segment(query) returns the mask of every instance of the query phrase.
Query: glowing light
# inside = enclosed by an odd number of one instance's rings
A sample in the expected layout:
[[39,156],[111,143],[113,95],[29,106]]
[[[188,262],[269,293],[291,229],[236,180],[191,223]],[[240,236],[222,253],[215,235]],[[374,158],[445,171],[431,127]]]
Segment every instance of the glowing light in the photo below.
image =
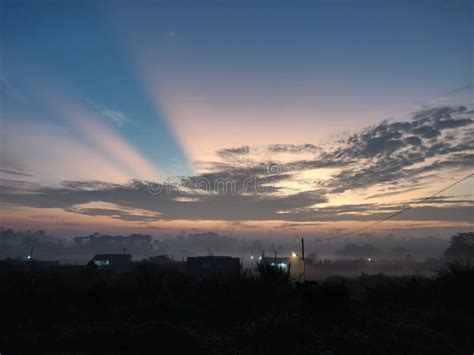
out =
[[367,261],[370,262],[373,260],[370,258],[368,258]]
[[250,257],[251,260],[254,260],[254,256],[252,254]]
[[31,255],[28,255],[27,258],[29,261],[31,259]]
[[110,264],[109,260],[95,260],[94,263],[99,267],[106,266]]
[[259,260],[262,260],[262,256],[259,256]]
[[297,256],[298,255],[294,252],[292,252],[292,257],[296,258]]

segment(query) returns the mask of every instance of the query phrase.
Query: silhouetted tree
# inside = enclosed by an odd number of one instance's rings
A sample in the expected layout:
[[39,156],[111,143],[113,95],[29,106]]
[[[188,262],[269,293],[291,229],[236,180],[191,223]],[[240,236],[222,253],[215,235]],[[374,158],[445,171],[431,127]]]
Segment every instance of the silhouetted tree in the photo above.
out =
[[467,233],[459,233],[452,236],[450,241],[450,245],[444,253],[444,256],[449,259],[470,259],[474,258],[474,232],[469,232]]

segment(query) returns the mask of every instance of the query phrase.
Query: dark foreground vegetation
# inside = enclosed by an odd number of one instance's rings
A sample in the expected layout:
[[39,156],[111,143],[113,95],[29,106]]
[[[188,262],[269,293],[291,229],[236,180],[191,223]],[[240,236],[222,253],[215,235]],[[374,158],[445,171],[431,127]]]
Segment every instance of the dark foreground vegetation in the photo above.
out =
[[36,353],[148,353],[241,354],[471,354],[474,350],[474,269],[470,263],[451,262],[432,279],[419,276],[396,277],[363,275],[355,279],[332,278],[322,282],[291,282],[282,273],[263,271],[257,275],[243,275],[239,278],[223,280],[210,278],[198,279],[169,268],[165,269],[142,262],[132,271],[125,273],[100,272],[92,268],[66,266],[38,269],[21,268],[4,262],[0,266],[0,296],[2,309],[0,319],[0,350],[1,354]]

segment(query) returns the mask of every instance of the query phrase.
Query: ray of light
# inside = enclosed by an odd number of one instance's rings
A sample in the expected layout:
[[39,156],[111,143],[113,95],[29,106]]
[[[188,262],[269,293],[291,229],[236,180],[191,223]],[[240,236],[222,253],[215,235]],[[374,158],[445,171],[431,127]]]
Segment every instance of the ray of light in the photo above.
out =
[[126,171],[131,178],[150,179],[155,179],[159,174],[154,165],[150,162],[136,149],[117,133],[110,129],[102,123],[96,113],[85,105],[74,101],[62,95],[55,96],[50,89],[47,96],[42,95],[48,105],[59,115],[77,129],[88,139],[90,143],[99,148],[108,156]]

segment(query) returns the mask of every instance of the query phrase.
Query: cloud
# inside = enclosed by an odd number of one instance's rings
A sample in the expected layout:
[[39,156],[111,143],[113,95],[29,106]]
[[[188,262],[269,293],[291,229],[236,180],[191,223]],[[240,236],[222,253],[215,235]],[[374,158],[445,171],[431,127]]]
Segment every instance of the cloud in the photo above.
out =
[[252,153],[252,154],[267,153],[276,153],[274,154],[283,153],[292,154],[315,153],[320,152],[321,148],[313,144],[306,143],[308,144],[273,144],[257,147],[251,147],[247,145],[242,146],[223,149],[216,151],[217,155],[222,158],[228,158],[242,156],[247,156]]
[[112,121],[115,124],[120,127],[121,127],[129,121],[128,117],[123,113],[115,110],[104,108],[100,110],[100,113],[105,117]]
[[312,144],[297,144],[299,145],[291,144],[271,144],[273,145],[269,145],[265,148],[270,152],[277,153],[314,153],[319,152],[320,148]]
[[160,213],[149,213],[151,212],[141,213],[131,212],[126,210],[118,209],[91,208],[77,208],[72,207],[64,209],[69,212],[79,213],[79,214],[91,216],[105,216],[124,221],[150,222],[156,221],[160,219]]
[[[448,204],[470,204],[470,205],[474,204],[474,200],[472,198],[474,195],[472,194],[468,194],[470,195],[451,196],[447,196],[443,195],[433,197],[427,201],[423,201],[423,199],[413,199],[412,202],[416,203],[423,202],[423,204],[441,204],[439,203]],[[461,198],[465,198],[467,197],[471,197],[471,199],[458,199]]]
[[[334,192],[343,192],[347,190],[365,188],[376,184],[403,180],[411,177],[418,176],[429,171],[440,171],[447,168],[458,168],[465,169],[472,165],[472,157],[469,152],[474,150],[473,140],[463,140],[463,132],[454,130],[473,125],[472,113],[467,112],[464,106],[459,107],[445,107],[427,110],[416,113],[411,121],[397,122],[385,122],[375,127],[367,129],[351,136],[336,150],[327,154],[327,159],[333,159],[347,163],[347,168],[342,169],[327,186],[332,187]],[[445,141],[442,136],[448,132],[458,138],[450,142]],[[441,159],[431,163],[428,158],[438,158]],[[410,168],[422,163],[426,164],[418,168]]]
[[[151,194],[145,182],[136,181],[127,185],[97,183],[94,190],[92,182],[86,190],[80,182],[77,187],[70,183],[67,188],[36,188],[34,193],[22,194],[0,191],[2,202],[38,208],[61,208],[67,211],[92,216],[106,216],[127,221],[147,222],[161,220],[218,220],[237,221],[260,220],[278,220],[299,222],[340,221],[365,221],[382,218],[394,212],[401,205],[385,204],[366,204],[331,206],[314,208],[313,205],[328,202],[323,191],[308,191],[286,196],[264,195],[233,195],[217,194],[203,195],[191,192],[185,193],[171,187],[166,193]],[[468,221],[472,220],[472,206],[455,206],[451,207],[437,206],[423,206],[417,207],[397,220],[425,220]],[[120,206],[122,208],[100,208],[80,207],[97,201]],[[193,198],[195,202],[181,201],[182,197]]]
[[372,195],[365,198],[364,200],[377,199],[377,198],[394,196],[397,195],[408,192],[415,191],[419,189],[421,184],[415,184],[415,185],[409,188],[403,189],[397,189],[394,191],[385,192]]
[[[96,208],[76,208],[78,206],[98,201],[104,203],[120,205],[129,209],[134,209],[146,211],[160,215],[162,219],[221,220],[267,220],[277,218],[280,211],[293,209],[327,201],[325,197],[318,191],[310,191],[287,196],[262,195],[254,194],[250,195],[234,194],[203,194],[196,191],[184,192],[175,187],[156,184],[156,188],[160,187],[161,193],[155,194],[151,193],[148,183],[135,181],[129,184],[120,185],[116,184],[108,184],[100,182],[87,184],[87,188],[79,181],[76,185],[70,181],[65,187],[57,188],[38,188],[28,194],[19,194],[8,192],[0,192],[3,203],[17,204],[25,206],[41,208],[60,208],[78,213],[110,215],[112,212]],[[130,219],[128,215],[113,214],[117,218],[125,218]],[[183,201],[182,198],[193,199],[194,202]]]
[[6,169],[0,168],[0,173],[11,175],[27,177],[32,177],[33,175],[28,174],[9,169]]
[[249,146],[242,146],[240,147],[236,147],[218,150],[217,153],[219,157],[226,158],[237,156],[245,155],[249,154],[250,150]]
[[[374,185],[402,181],[433,171],[440,171],[444,169],[466,169],[473,163],[470,152],[474,150],[474,133],[472,128],[474,113],[461,106],[456,107],[443,107],[416,112],[411,120],[391,122],[385,121],[378,125],[368,128],[344,138],[336,140],[324,148],[310,144],[298,145],[272,145],[257,149],[246,147],[246,152],[271,151],[300,152],[305,150],[315,152],[314,158],[310,159],[292,161],[280,164],[280,171],[288,176],[306,170],[328,168],[340,168],[339,172],[323,184],[333,193],[340,193],[350,190],[367,188]],[[262,167],[263,163],[249,161],[239,166],[239,174],[243,176],[258,174]],[[211,166],[222,175],[236,170],[235,165],[216,163]],[[431,162],[431,158],[438,159]]]
[[0,178],[0,191],[6,192],[13,191],[17,191],[21,193],[23,191],[34,186],[37,187],[37,185],[25,180]]
[[[380,124],[334,140],[323,146],[307,145],[273,145],[256,148],[246,146],[224,149],[218,152],[221,157],[247,156],[247,160],[227,162],[207,162],[209,171],[192,176],[178,178],[173,181],[150,183],[138,180],[125,184],[96,181],[65,181],[58,188],[16,185],[16,190],[0,189],[0,199],[6,204],[43,208],[58,208],[75,213],[90,216],[104,216],[125,221],[148,222],[160,220],[287,221],[286,228],[294,228],[312,223],[346,221],[367,221],[385,217],[404,206],[416,202],[413,197],[398,204],[385,202],[334,203],[333,199],[348,193],[371,193],[359,198],[369,200],[379,199],[427,187],[426,181],[442,183],[437,176],[441,171],[458,172],[470,171],[474,165],[473,112],[461,107],[443,107],[414,113],[412,120],[391,122],[385,121]],[[450,199],[444,196],[418,206],[395,220],[426,221],[430,220],[464,222],[472,222],[472,203],[467,199]],[[311,152],[314,158],[279,162],[265,162],[266,152],[259,155],[258,151],[297,152]],[[304,172],[313,172],[304,190],[287,187],[299,183]],[[318,171],[328,169],[332,172],[324,179],[318,177]],[[87,205],[99,202],[116,206],[107,208]]]
[[113,109],[109,107],[106,107],[97,103],[93,100],[89,98],[85,99],[85,103],[93,109],[96,113],[119,127],[123,126],[131,121],[129,117],[123,112],[119,110]]
[[407,144],[414,145],[418,146],[422,144],[422,140],[419,137],[415,136],[408,136],[410,137],[406,137],[404,140]]
[[320,223],[315,223],[308,222],[304,223],[284,223],[278,226],[274,227],[276,229],[294,229],[302,227],[308,227],[319,226],[322,224]]

